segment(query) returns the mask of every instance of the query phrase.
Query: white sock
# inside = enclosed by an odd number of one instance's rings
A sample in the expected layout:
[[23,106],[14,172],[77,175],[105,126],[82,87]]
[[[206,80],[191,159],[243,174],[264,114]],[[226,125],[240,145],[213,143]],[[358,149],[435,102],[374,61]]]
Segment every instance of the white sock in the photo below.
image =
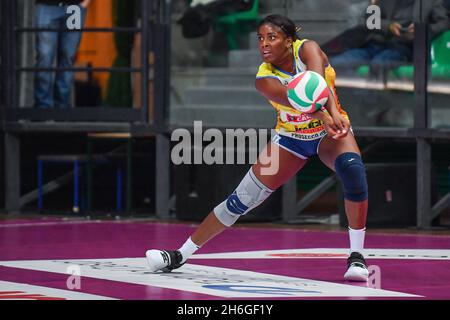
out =
[[191,237],[189,237],[186,241],[181,248],[178,249],[182,255],[183,258],[181,263],[183,263],[193,254],[197,251],[200,247],[195,244],[191,239]]
[[358,252],[363,255],[364,242],[365,236],[365,228],[363,229],[357,230],[351,229],[349,226],[348,231],[349,229],[350,247],[350,253],[354,252]]

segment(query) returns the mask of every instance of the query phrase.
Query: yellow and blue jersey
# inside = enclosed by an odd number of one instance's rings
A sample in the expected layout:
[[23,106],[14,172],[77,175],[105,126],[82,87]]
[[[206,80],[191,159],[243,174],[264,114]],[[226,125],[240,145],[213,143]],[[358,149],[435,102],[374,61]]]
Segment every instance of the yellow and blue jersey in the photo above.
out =
[[[277,110],[277,124],[275,129],[279,134],[300,140],[309,141],[323,137],[327,133],[321,120],[311,118],[306,114],[296,110],[289,106],[283,105],[270,100],[271,105]],[[259,68],[256,78],[274,78],[279,80],[282,85],[287,86],[294,76],[299,73],[306,71],[307,67],[302,61],[300,57],[300,51],[307,38],[300,40],[296,40],[293,44],[294,61],[296,73],[294,74],[284,71],[269,63],[262,63]],[[325,79],[329,87],[333,91],[336,106],[341,114],[348,119],[347,113],[342,108],[336,94],[335,85],[335,81],[336,75],[334,70],[329,63],[325,69]]]

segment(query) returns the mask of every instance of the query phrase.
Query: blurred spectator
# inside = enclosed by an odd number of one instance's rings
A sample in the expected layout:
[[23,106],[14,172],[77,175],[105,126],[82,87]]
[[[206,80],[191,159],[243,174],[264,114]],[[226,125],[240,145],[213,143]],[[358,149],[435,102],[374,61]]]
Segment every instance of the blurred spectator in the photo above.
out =
[[234,13],[240,11],[246,11],[251,9],[255,0],[193,0],[189,7],[178,22],[178,23],[182,25],[183,36],[187,38],[195,38],[205,36],[210,30],[215,19],[221,16]]
[[447,10],[447,14],[450,20],[450,0],[444,0],[444,4]]
[[371,71],[376,74],[379,74],[385,70],[412,61],[414,34],[414,21],[419,21],[420,11],[420,1],[422,4],[422,16],[426,18],[429,25],[430,35],[430,40],[448,28],[448,22],[447,11],[442,0],[429,0],[425,1],[415,0],[379,0],[375,2],[380,8],[381,14],[381,30],[368,31],[365,25],[360,25],[349,31],[344,34],[343,40],[351,38],[350,32],[354,33],[360,44],[339,54],[329,57],[332,65],[339,73],[347,73],[362,65],[370,65]]
[[[36,67],[43,68],[52,68],[55,58],[57,67],[64,68],[69,68],[73,66],[74,59],[81,39],[82,32],[53,32],[45,31],[36,33]],[[35,77],[35,88],[34,92],[35,100],[35,107],[40,108],[68,108],[70,105],[70,96],[73,79],[73,72],[63,71],[58,71],[53,78],[53,72],[36,72]],[[86,10],[91,0],[36,0],[36,14],[35,12],[36,26],[39,28],[53,28],[62,30],[67,29],[67,22],[69,15],[66,8],[71,5],[79,5],[81,9],[81,24],[84,25]]]

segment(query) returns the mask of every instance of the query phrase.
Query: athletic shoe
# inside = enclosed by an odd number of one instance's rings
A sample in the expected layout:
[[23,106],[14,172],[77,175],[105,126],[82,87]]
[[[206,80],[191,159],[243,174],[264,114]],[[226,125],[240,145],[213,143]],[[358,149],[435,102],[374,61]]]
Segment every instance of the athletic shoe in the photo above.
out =
[[146,253],[146,258],[149,265],[151,271],[154,272],[161,270],[163,272],[170,272],[174,269],[181,267],[185,263],[181,263],[182,259],[182,255],[178,250],[174,251],[164,250],[148,250]]
[[350,281],[367,281],[368,279],[369,274],[364,257],[358,252],[352,252],[348,259],[347,260],[347,264],[348,268],[344,276],[344,279]]

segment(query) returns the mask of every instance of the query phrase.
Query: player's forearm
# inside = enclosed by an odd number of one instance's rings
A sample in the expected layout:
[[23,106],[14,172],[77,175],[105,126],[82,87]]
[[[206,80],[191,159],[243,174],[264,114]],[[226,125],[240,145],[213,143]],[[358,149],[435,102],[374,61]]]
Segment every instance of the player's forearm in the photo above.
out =
[[336,105],[336,103],[334,97],[333,90],[329,89],[330,93],[329,92],[329,97],[327,102],[325,105],[325,107],[329,114],[332,116],[335,114],[339,113],[339,111]]
[[313,113],[308,113],[307,115],[312,118],[315,119],[317,119],[325,123],[329,122],[330,120],[330,116],[329,114],[325,112],[321,109]]

